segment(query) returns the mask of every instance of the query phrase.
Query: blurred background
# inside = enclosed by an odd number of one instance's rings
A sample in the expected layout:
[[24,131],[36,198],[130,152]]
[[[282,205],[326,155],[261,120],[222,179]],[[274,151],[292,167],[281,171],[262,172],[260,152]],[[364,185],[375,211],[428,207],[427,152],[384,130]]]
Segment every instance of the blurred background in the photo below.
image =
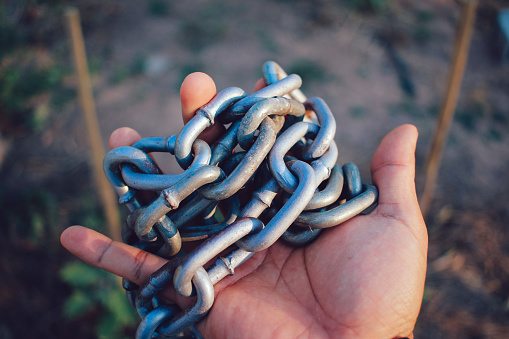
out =
[[[424,166],[446,86],[462,2],[450,0],[315,0],[206,1],[20,0],[0,1],[0,226],[0,338],[132,338],[138,321],[114,277],[76,260],[59,244],[59,235],[68,225],[79,224],[108,233],[102,207],[94,186],[90,160],[90,145],[77,95],[77,84],[64,12],[72,4],[80,12],[99,123],[105,151],[110,132],[121,126],[132,126],[144,137],[177,134],[183,126],[178,93],[181,81],[192,71],[205,71],[215,79],[218,90],[236,85],[251,93],[265,61],[276,60],[287,72],[302,75],[304,94],[323,97],[334,113],[337,121],[336,141],[340,151],[339,164],[352,161],[359,165],[364,181],[369,181],[369,161],[382,137],[401,123],[413,123],[420,132],[416,155],[416,185],[420,196],[424,183]],[[479,3],[464,79],[439,174],[435,195],[426,220],[430,239],[427,280],[422,309],[415,332],[417,338],[499,338],[509,336],[509,189],[509,28],[503,33],[503,9],[509,7],[509,1],[485,0]],[[163,157],[161,166],[168,171],[179,171],[174,160]]]

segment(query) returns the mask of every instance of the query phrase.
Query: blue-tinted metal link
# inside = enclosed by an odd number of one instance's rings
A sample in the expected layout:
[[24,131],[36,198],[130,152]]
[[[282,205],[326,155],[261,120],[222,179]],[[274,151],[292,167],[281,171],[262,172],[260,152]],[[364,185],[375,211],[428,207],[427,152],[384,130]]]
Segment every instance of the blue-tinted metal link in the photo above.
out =
[[280,239],[289,245],[296,247],[304,246],[310,243],[318,237],[321,233],[323,229],[296,229],[293,227],[289,227],[283,234]]
[[257,219],[249,218],[241,218],[234,222],[230,226],[204,242],[191,253],[187,256],[183,264],[176,269],[173,282],[177,292],[183,296],[189,297],[192,292],[192,288],[191,279],[197,270],[216,256],[216,254],[221,252],[243,237],[249,234],[254,234],[260,232],[264,226],[262,222]]
[[[201,166],[208,165],[211,157],[211,150],[207,143],[199,139],[196,139],[193,144],[194,158],[192,164],[183,173],[177,174],[146,174],[137,172],[134,166],[126,165],[122,165],[122,178],[127,185],[135,189],[159,191],[170,187],[178,182],[188,174]],[[145,147],[148,152],[155,152],[162,151],[151,148]],[[168,149],[167,151],[171,153]]]
[[353,162],[348,162],[343,165],[343,170],[345,178],[345,186],[342,195],[347,199],[353,198],[358,195],[362,192],[362,182],[360,172],[357,166]]
[[159,293],[171,283],[176,269],[182,262],[184,258],[178,257],[169,261],[163,266],[151,275],[148,280],[140,287],[137,295],[135,304],[137,311],[141,318],[143,318],[154,309],[153,300]]
[[[293,246],[306,246],[320,235],[327,236],[323,229],[335,226],[360,214],[367,214],[376,207],[378,192],[373,185],[362,185],[359,169],[353,163],[337,166],[338,148],[334,140],[336,123],[328,106],[319,98],[306,98],[299,89],[303,81],[297,74],[288,75],[274,60],[263,65],[263,77],[266,87],[248,96],[239,88],[227,88],[199,109],[178,135],[144,138],[131,145],[109,151],[103,163],[105,173],[120,199],[131,211],[122,230],[122,240],[127,244],[170,260],[141,286],[124,279],[123,286],[142,319],[135,337],[140,338],[167,337],[192,333],[199,338],[199,332],[188,330],[209,311],[214,301],[213,284],[234,273],[236,268],[256,253],[268,248],[279,239]],[[178,174],[163,174],[148,154],[159,151],[174,156],[185,172]],[[175,305],[167,305],[162,292],[172,288],[183,297],[197,296],[194,305],[183,311]],[[212,147],[197,138],[201,132],[216,122],[230,124]],[[187,255],[180,249],[183,241],[197,242]],[[206,272],[203,266],[216,259]]]
[[323,155],[327,150],[334,139],[336,128],[336,123],[333,115],[328,106],[323,99],[315,97],[311,98],[308,98],[304,104],[306,109],[315,111],[320,124],[320,129],[313,142],[302,155],[303,160],[310,160],[315,159]]
[[[227,227],[231,224],[236,221],[240,211],[240,202],[238,196],[232,196],[224,201],[227,205],[226,215],[224,220],[221,222],[216,222],[212,224],[208,224],[197,226],[185,226],[178,229],[181,234],[182,241],[194,241],[203,239],[208,238],[218,233]],[[213,218],[215,220],[214,216]]]
[[171,135],[167,137],[151,137],[140,139],[130,146],[137,148],[146,153],[157,152],[167,152],[173,154],[174,150],[175,144],[177,137],[176,135]]
[[366,183],[363,187],[364,188],[362,193],[340,205],[329,210],[318,212],[304,212],[297,217],[293,225],[300,227],[306,228],[310,227],[316,229],[336,226],[354,217],[370,207],[374,204],[376,204],[378,197],[378,191],[376,187]]
[[[145,152],[133,147],[126,146],[113,149],[106,155],[103,161],[104,172],[107,178],[114,188],[119,196],[120,203],[125,204],[132,212],[141,206],[135,195],[135,191],[127,186],[121,175],[120,168],[121,164],[131,164],[136,166],[141,171],[148,174],[160,174],[161,172],[153,160]],[[142,236],[138,235],[140,239],[152,241],[159,236],[163,237],[166,243],[166,253],[173,255],[179,252],[181,245],[180,237],[176,229],[168,218],[164,217],[159,219],[153,224],[158,232],[154,231],[152,228]]]
[[262,124],[260,134],[251,148],[245,156],[243,160],[227,178],[221,182],[203,188],[198,191],[204,198],[211,200],[223,200],[235,194],[252,176],[256,171],[269,152],[276,139],[277,128],[272,120],[267,117]]
[[172,211],[169,218],[174,223],[177,228],[179,228],[185,225],[193,219],[201,214],[208,208],[218,202],[212,200],[208,200],[204,198],[199,195],[195,195],[188,203],[182,206],[178,209],[176,211]]
[[343,186],[344,180],[342,167],[335,165],[332,169],[328,180],[324,189],[315,193],[310,201],[304,210],[313,210],[328,206],[332,204],[337,201],[341,194]]
[[314,171],[310,165],[301,161],[296,161],[292,164],[291,168],[297,175],[299,179],[299,183],[294,193],[290,198],[274,217],[270,221],[263,230],[256,234],[248,236],[236,242],[239,247],[247,251],[254,252],[258,252],[271,246],[286,230],[304,209],[311,199],[317,186],[315,178]]
[[192,280],[197,292],[197,300],[193,306],[176,314],[176,309],[164,305],[150,311],[141,322],[136,333],[136,339],[146,339],[151,338],[156,333],[165,336],[169,336],[176,335],[195,323],[205,316],[212,306],[214,301],[214,289],[211,281],[205,269],[201,268],[196,271]]
[[[277,140],[269,155],[269,165],[271,172],[274,177],[285,191],[292,193],[297,185],[297,180],[287,167],[284,161],[284,157],[292,147],[298,143],[303,138],[311,138],[319,133],[320,127],[314,124],[305,122],[298,122],[286,130]],[[322,157],[313,161],[311,165],[315,171],[318,183],[328,178],[337,158],[338,154],[337,148],[333,140],[328,147],[327,153],[323,154]]]
[[305,115],[305,110],[304,105],[295,100],[279,97],[277,98],[268,98],[262,100],[251,107],[242,119],[237,135],[238,142],[241,147],[246,150],[250,148],[255,137],[255,133],[260,125],[264,118],[270,115],[278,115],[282,116],[286,115],[301,116]]
[[191,151],[192,145],[199,135],[202,132],[208,127],[213,125],[217,116],[233,103],[245,97],[245,93],[241,88],[232,87],[224,90],[219,93],[207,104],[196,111],[195,115],[184,127],[177,138],[175,146],[175,153],[176,159],[180,166],[185,169],[191,164],[192,158]]
[[[280,80],[287,77],[287,74],[279,64],[274,61],[267,61],[262,67],[263,79],[266,86],[275,83]],[[289,91],[289,96],[298,101],[304,103],[307,99],[300,89],[296,89],[290,92]]]
[[135,230],[137,235],[142,238],[152,230],[153,225],[163,218],[168,218],[164,215],[170,211],[178,208],[180,202],[196,190],[204,185],[212,183],[223,178],[224,174],[220,168],[208,165],[199,168],[189,174],[176,184],[169,188],[162,191],[159,197],[149,205],[142,208],[142,212],[136,221]]
[[107,153],[103,161],[103,169],[108,180],[118,194],[120,203],[126,205],[131,212],[140,207],[140,204],[135,197],[135,191],[130,188],[124,181],[121,175],[120,165],[128,163],[135,166],[144,173],[151,174],[161,174],[160,170],[153,160],[144,152],[136,148],[128,146],[124,146],[113,149]]
[[225,158],[231,155],[237,145],[237,136],[238,130],[240,126],[241,121],[240,120],[230,125],[225,134],[216,142],[212,148],[212,155],[209,164],[218,166],[217,165],[222,162]]
[[223,123],[229,123],[239,119],[256,103],[264,99],[278,96],[282,96],[292,91],[301,87],[302,83],[301,77],[295,74],[292,74],[279,81],[269,85],[250,95],[237,102],[219,116],[219,121]]

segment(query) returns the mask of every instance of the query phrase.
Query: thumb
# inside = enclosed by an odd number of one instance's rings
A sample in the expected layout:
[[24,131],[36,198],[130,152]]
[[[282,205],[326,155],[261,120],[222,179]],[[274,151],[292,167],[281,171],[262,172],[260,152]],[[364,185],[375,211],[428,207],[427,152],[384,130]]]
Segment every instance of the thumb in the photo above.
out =
[[[216,94],[216,86],[212,78],[207,74],[200,72],[196,72],[188,75],[183,82],[180,89],[180,94],[182,109],[182,116],[185,124],[192,119],[197,109],[204,105],[214,98]],[[206,129],[200,134],[199,138],[210,143],[217,139],[221,135],[224,133],[224,127],[220,124],[214,124]]]
[[[403,125],[396,128],[383,139],[375,152],[371,164],[371,174],[373,184],[377,186],[379,191],[379,206],[383,209],[385,213],[394,216],[408,215],[408,211],[420,213],[415,188],[415,151],[418,133],[416,127],[412,125]],[[403,209],[407,213],[401,213]]]

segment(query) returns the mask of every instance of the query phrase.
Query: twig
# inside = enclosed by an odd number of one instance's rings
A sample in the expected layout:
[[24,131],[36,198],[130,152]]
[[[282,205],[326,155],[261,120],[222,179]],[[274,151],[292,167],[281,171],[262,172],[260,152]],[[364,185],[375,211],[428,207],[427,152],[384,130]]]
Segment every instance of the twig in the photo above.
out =
[[66,12],[68,27],[71,38],[74,58],[78,79],[78,84],[79,96],[86,124],[91,148],[91,158],[96,190],[102,203],[108,226],[110,236],[115,240],[120,240],[120,219],[115,195],[106,179],[102,169],[102,160],[104,156],[104,151],[102,139],[99,128],[88,70],[83,37],[80,22],[79,11],[75,8],[69,8]]
[[457,103],[468,56],[468,52],[472,36],[477,5],[477,0],[466,0],[462,10],[461,16],[456,35],[453,52],[445,95],[441,107],[434,135],[428,155],[425,167],[426,179],[424,190],[420,200],[420,206],[424,217],[426,217],[430,207],[435,191],[438,173],[445,145],[453,118]]

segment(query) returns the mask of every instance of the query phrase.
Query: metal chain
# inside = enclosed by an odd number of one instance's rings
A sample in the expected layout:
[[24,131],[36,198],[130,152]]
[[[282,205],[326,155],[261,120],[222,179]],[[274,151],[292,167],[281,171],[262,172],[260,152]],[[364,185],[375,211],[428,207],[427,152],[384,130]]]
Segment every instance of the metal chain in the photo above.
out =
[[[360,214],[369,213],[376,205],[378,194],[375,186],[362,183],[357,165],[349,162],[342,166],[336,165],[338,150],[334,140],[336,124],[331,111],[323,99],[307,97],[299,90],[303,80],[296,74],[288,75],[274,60],[263,64],[262,72],[266,87],[248,96],[242,89],[233,87],[221,91],[210,102],[199,109],[178,135],[142,139],[131,145],[111,150],[104,159],[104,172],[119,196],[119,202],[126,205],[131,212],[123,228],[122,237],[125,243],[169,259],[168,263],[153,274],[142,287],[124,279],[123,284],[129,300],[136,308],[142,319],[135,338],[170,337],[186,332],[199,336],[193,325],[207,314],[214,302],[214,284],[234,273],[235,269],[255,253],[271,247],[279,238],[292,246],[304,246],[318,237],[323,229],[336,226]],[[165,305],[157,295],[170,284],[184,297],[198,296],[193,306],[183,311],[175,305]],[[185,172],[178,174],[163,174],[148,154],[154,152],[166,152],[174,155]],[[217,122],[230,126],[223,136],[211,147],[197,137],[203,130]],[[202,242],[186,256],[181,249],[183,241]],[[152,191],[155,198],[146,203],[139,191]],[[214,258],[216,262],[205,270],[204,265]],[[233,250],[223,256],[218,255],[232,246]],[[216,216],[221,212],[226,213],[222,219]],[[235,151],[237,145],[246,151]]]

